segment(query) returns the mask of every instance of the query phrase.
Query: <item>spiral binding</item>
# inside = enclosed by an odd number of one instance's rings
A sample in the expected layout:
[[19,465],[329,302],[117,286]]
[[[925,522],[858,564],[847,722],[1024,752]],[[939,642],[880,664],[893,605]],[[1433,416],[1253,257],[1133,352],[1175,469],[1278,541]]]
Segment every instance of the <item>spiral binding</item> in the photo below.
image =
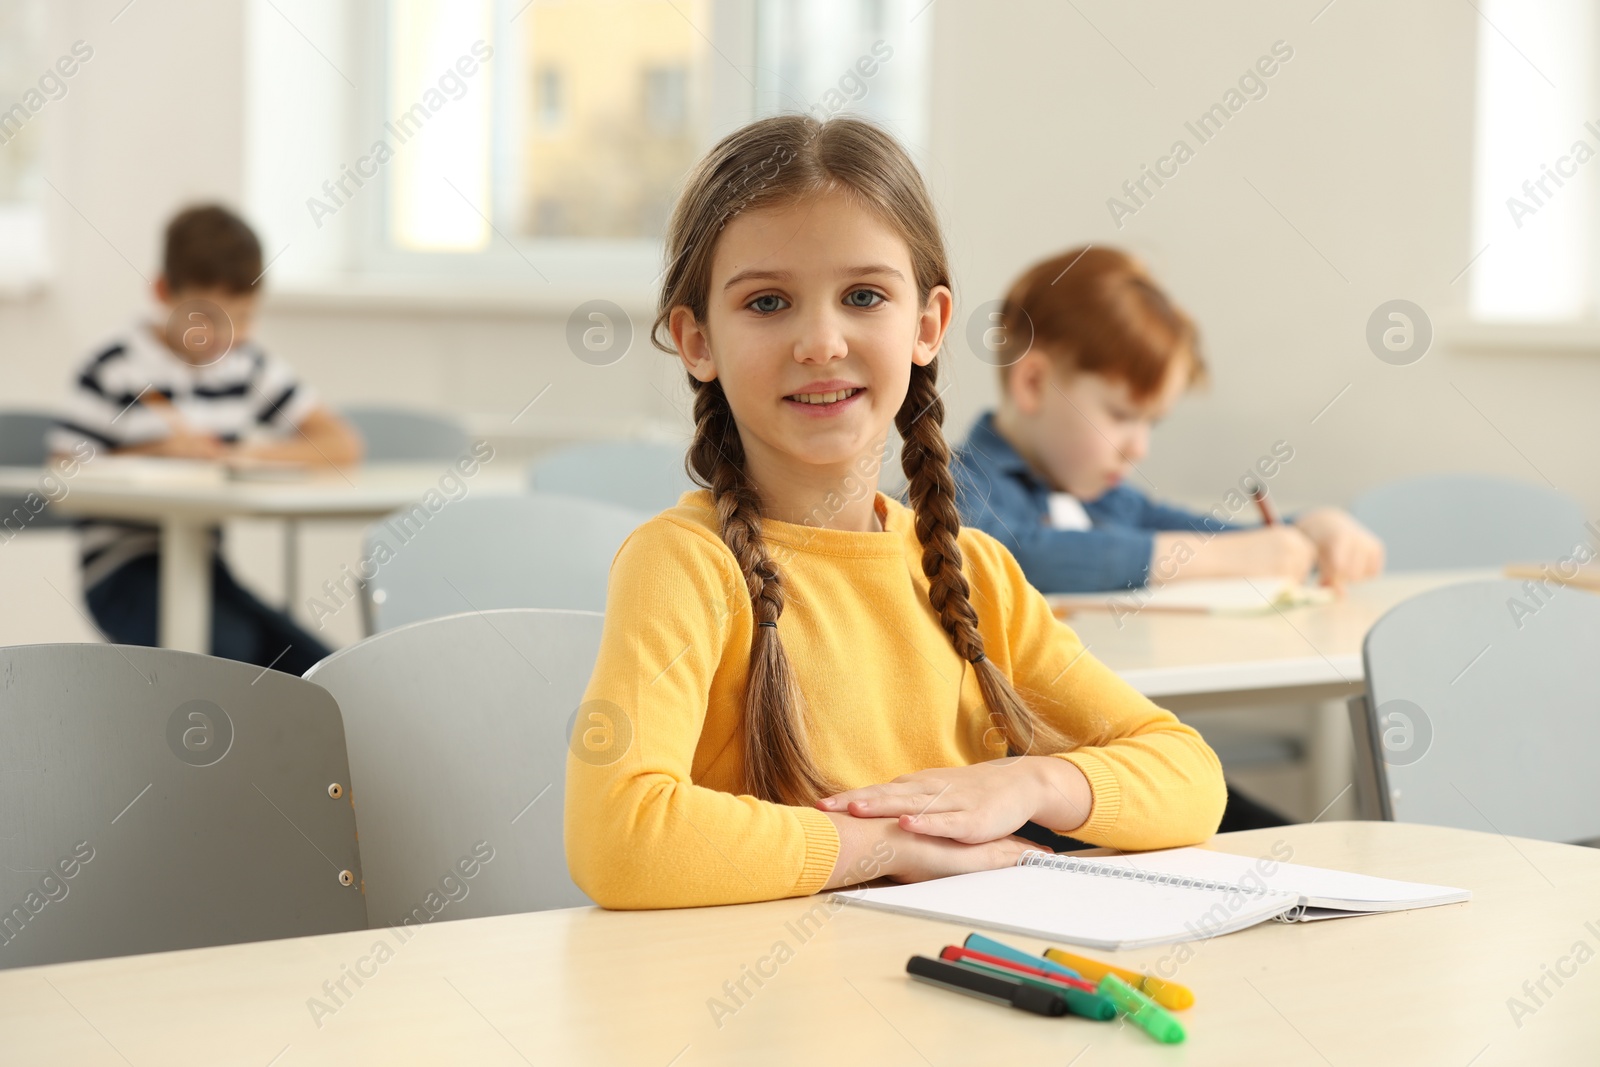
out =
[[1268,895],[1277,892],[1270,889],[1186,877],[1158,872],[1137,870],[1129,867],[1100,863],[1067,855],[1051,854],[1031,850],[1024,853],[1021,866],[1042,867],[1059,871],[1080,873],[1152,884],[1230,893],[1237,892],[1249,895]]

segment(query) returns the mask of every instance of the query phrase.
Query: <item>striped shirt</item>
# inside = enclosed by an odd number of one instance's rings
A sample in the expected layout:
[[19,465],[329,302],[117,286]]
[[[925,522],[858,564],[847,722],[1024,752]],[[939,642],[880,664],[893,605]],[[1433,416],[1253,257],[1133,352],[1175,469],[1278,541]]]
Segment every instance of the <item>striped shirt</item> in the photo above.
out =
[[[172,432],[162,413],[138,401],[149,394],[163,395],[193,431],[213,433],[225,443],[288,436],[319,403],[314,393],[299,381],[287,363],[263,351],[254,341],[241,342],[215,363],[197,368],[177,357],[158,335],[159,325],[139,319],[115,337],[83,365],[62,418],[46,438],[51,451],[65,453],[87,440],[99,451],[142,445],[165,438]],[[91,521],[81,523],[84,588],[90,588],[122,565],[159,550],[159,528],[146,524]]]

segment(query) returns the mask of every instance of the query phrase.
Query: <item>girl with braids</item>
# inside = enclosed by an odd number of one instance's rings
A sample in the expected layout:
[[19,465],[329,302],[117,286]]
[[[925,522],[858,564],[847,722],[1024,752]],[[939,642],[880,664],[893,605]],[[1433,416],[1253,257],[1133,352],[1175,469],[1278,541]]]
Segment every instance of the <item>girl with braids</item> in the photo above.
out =
[[[571,876],[600,905],[619,909],[711,905],[805,895],[881,876],[911,881],[1010,865],[1032,844],[1014,835],[1029,823],[1093,844],[1134,850],[1195,844],[1215,832],[1225,799],[1220,763],[1201,737],[1102,666],[1027,583],[1013,557],[990,536],[959,525],[936,358],[954,309],[950,273],[933,205],[913,164],[892,137],[860,119],[785,115],[757,121],[723,138],[689,176],[668,227],[667,262],[652,338],[686,365],[697,426],[687,465],[701,487],[632,533],[613,561],[602,642],[568,758],[564,837]],[[875,490],[890,423],[899,432],[910,508]]]

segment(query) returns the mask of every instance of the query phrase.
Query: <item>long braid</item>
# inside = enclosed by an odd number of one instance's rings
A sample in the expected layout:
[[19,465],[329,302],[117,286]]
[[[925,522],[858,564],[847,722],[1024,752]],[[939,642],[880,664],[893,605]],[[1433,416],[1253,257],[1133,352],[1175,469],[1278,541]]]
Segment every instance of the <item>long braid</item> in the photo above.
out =
[[1035,715],[1022,700],[1002,671],[986,657],[968,582],[962,572],[962,555],[956,539],[960,526],[949,448],[942,431],[943,405],[937,387],[937,358],[924,366],[913,366],[907,396],[895,419],[903,442],[902,463],[908,482],[908,496],[915,513],[915,530],[923,548],[922,569],[930,580],[929,599],[958,654],[972,664],[986,704],[1006,738],[1008,755],[1062,752],[1074,747],[1071,741]]
[[[667,227],[667,263],[650,340],[665,352],[679,352],[663,335],[677,310],[685,308],[704,329],[709,322],[712,264],[721,231],[734,217],[843,188],[858,196],[906,240],[921,301],[936,287],[951,287],[950,270],[934,207],[914,163],[892,136],[868,122],[844,115],[823,121],[787,113],[762,119],[729,134],[704,157],[687,179]],[[785,601],[781,570],[763,542],[761,496],[745,470],[745,456],[733,416],[719,381],[702,382],[691,372],[697,428],[687,463],[696,480],[712,492],[720,535],[738,562],[752,606],[752,648],[745,696],[744,757],[747,792],[767,800],[800,805],[839,790],[818,766],[808,744],[803,699],[776,628]],[[960,528],[934,363],[912,367],[909,394],[895,420],[905,444],[902,457],[931,601],[956,651],[972,665],[991,717],[1013,754],[1064,751],[1073,745],[1032,713],[999,669],[986,658],[956,538]]]
[[688,455],[693,474],[711,491],[721,538],[732,552],[742,572],[752,607],[752,647],[745,696],[744,762],[747,792],[764,800],[805,805],[839,790],[817,766],[806,736],[804,701],[776,626],[785,606],[781,571],[768,553],[762,537],[760,496],[744,471],[744,453],[732,413],[719,382],[690,381],[695,391],[696,434]]

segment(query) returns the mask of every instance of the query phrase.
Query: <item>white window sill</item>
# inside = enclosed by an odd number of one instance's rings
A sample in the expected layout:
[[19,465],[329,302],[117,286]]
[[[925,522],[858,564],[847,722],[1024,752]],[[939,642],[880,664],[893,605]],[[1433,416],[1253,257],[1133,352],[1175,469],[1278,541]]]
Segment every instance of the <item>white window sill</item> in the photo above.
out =
[[1459,350],[1485,353],[1518,354],[1534,353],[1547,354],[1600,355],[1600,319],[1557,321],[1493,321],[1462,319],[1441,324],[1442,339],[1449,347]]

